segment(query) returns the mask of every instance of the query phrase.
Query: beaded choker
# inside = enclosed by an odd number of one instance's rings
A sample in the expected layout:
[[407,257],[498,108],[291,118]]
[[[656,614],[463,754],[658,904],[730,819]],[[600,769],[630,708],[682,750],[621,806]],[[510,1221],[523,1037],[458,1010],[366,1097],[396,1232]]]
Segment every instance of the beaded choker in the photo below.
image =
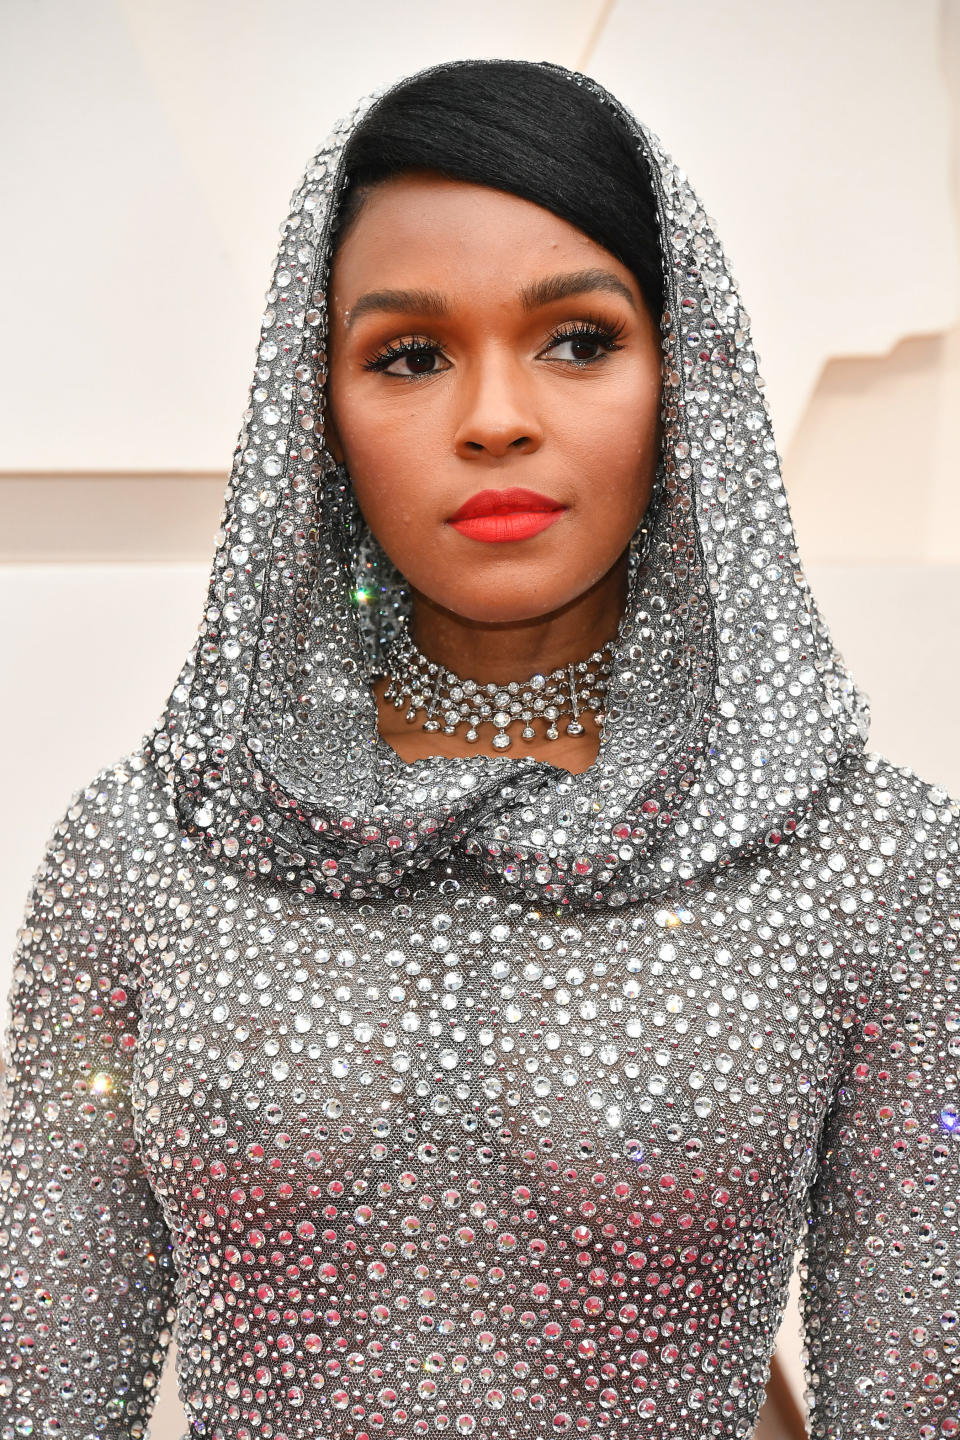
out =
[[508,750],[514,741],[508,731],[514,724],[522,724],[521,738],[529,742],[537,737],[534,720],[547,720],[546,739],[555,741],[561,735],[558,722],[566,717],[565,733],[574,737],[584,733],[581,715],[594,713],[598,727],[604,719],[603,708],[612,664],[613,640],[582,661],[558,668],[549,674],[534,674],[526,682],[484,683],[466,679],[427,659],[413,641],[404,622],[390,646],[385,659],[388,682],[384,695],[398,710],[407,704],[406,722],[415,723],[419,711],[427,713],[421,729],[451,735],[466,724],[465,740],[472,743],[479,740],[478,726],[489,723],[497,729],[491,743],[496,750]]

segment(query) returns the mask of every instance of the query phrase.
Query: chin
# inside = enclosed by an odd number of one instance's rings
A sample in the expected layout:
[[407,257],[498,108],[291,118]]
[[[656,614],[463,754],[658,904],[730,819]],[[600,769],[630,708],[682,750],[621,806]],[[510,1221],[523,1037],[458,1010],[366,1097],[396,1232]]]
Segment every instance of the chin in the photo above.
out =
[[461,619],[480,624],[520,624],[543,620],[577,600],[584,590],[564,588],[561,592],[535,590],[536,600],[531,594],[531,584],[507,589],[493,577],[478,581],[476,588],[458,590],[455,594],[441,597],[426,591],[421,592],[430,603]]

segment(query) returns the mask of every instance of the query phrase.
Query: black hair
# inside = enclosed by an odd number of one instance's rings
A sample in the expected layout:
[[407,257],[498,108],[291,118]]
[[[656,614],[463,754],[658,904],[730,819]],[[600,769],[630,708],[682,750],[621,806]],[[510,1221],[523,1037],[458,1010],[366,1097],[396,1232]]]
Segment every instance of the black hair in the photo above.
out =
[[658,213],[647,160],[618,112],[559,68],[528,61],[465,61],[403,83],[375,103],[348,140],[344,156],[346,181],[334,230],[338,244],[356,218],[371,187],[403,171],[427,169],[457,179],[507,191],[538,204],[580,229],[632,271],[652,316],[658,323],[664,304]]

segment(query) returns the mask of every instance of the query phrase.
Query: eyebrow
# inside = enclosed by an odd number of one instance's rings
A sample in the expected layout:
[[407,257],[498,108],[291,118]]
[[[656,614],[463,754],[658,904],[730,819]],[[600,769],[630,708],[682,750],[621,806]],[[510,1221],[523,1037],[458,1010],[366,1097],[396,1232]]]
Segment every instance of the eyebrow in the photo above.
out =
[[[523,308],[530,311],[565,298],[593,291],[606,291],[627,300],[633,309],[637,308],[634,298],[626,284],[610,271],[594,268],[544,277],[518,289],[517,294]],[[361,296],[349,313],[348,330],[362,315],[376,311],[419,313],[442,318],[450,313],[446,297],[441,292],[430,290],[397,290],[383,289],[369,292]]]
[[574,272],[557,274],[534,281],[528,286],[519,288],[518,294],[524,309],[531,310],[561,299],[591,291],[607,291],[627,300],[633,309],[637,308],[633,295],[627,285],[611,272],[598,268],[593,268]]

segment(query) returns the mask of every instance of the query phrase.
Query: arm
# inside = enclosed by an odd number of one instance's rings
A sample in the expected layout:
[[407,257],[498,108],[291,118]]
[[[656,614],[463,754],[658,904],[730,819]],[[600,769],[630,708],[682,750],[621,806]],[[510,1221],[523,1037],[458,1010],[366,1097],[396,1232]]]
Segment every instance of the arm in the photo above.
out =
[[812,1436],[837,1440],[881,1436],[894,1440],[943,1440],[960,1436],[960,1082],[960,832],[954,806],[942,812],[926,811],[927,830],[904,869],[892,905],[889,944],[868,984],[850,993],[852,1021],[844,1070],[822,1142],[818,1177],[813,1189],[800,1269]]
[[131,1085],[138,1022],[136,977],[126,955],[120,848],[128,773],[121,767],[104,771],[74,798],[52,833],[32,885],[15,953],[0,1107],[0,1436],[55,1435],[70,1440],[123,1440],[144,1435],[174,1317],[171,1307],[174,1277],[170,1235],[141,1162],[133,1125]]

